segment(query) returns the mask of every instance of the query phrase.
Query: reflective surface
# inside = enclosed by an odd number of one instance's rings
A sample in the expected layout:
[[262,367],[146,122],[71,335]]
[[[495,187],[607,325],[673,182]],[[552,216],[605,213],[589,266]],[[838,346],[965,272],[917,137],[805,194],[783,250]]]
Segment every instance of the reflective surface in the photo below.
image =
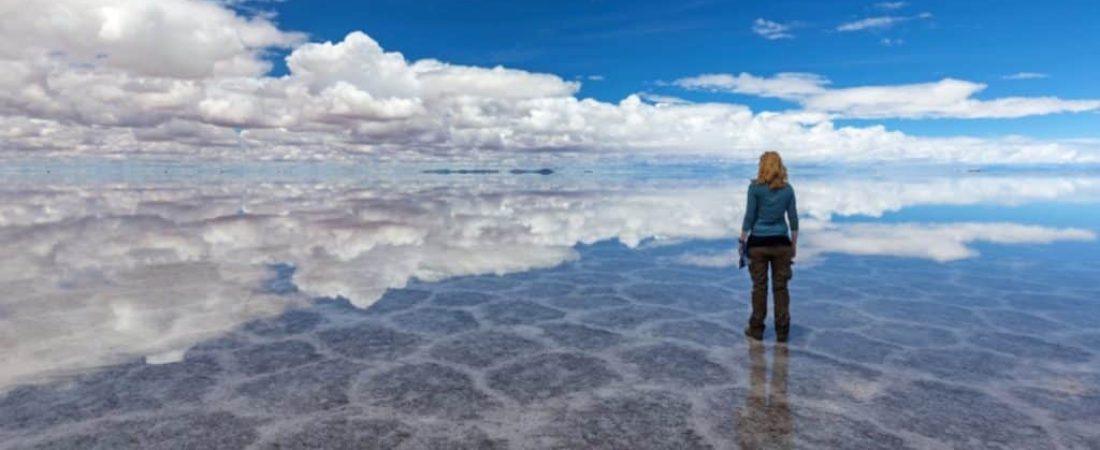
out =
[[268,176],[166,173],[161,179],[147,173],[58,179],[20,174],[0,184],[0,281],[7,295],[0,300],[0,446],[59,448],[238,448],[243,446],[290,448],[838,448],[1086,448],[1100,446],[1100,366],[1096,349],[1100,341],[1100,245],[1096,240],[1100,179],[1084,174],[1023,173],[839,174],[808,170],[795,180],[804,231],[791,288],[793,326],[790,345],[776,345],[770,329],[763,344],[748,343],[740,332],[748,317],[749,278],[733,266],[732,237],[739,227],[748,168],[731,168],[729,174],[654,176],[655,170],[614,174],[560,171],[552,175]]

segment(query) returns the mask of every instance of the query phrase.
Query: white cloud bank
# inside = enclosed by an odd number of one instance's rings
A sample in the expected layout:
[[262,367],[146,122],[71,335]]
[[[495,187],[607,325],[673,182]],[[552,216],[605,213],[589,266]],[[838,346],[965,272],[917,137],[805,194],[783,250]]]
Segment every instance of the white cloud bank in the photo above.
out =
[[[779,149],[797,161],[915,160],[1012,163],[1098,161],[1100,150],[1088,143],[1017,138],[918,138],[877,126],[836,126],[827,113],[843,110],[862,117],[885,117],[900,113],[907,117],[1002,117],[1094,109],[1096,102],[1070,102],[1053,98],[1019,98],[979,101],[968,97],[983,86],[955,80],[913,86],[903,97],[892,87],[827,91],[813,80],[779,80],[802,83],[792,91],[779,91],[787,98],[806,99],[808,112],[756,112],[738,104],[646,102],[634,94],[615,104],[577,97],[581,84],[553,75],[505,68],[456,65],[430,59],[415,61],[383,48],[365,33],[354,31],[338,42],[307,42],[304,35],[279,29],[266,15],[243,17],[222,3],[196,0],[53,0],[31,8],[16,0],[0,0],[0,138],[0,158],[88,155],[119,157],[292,159],[353,158],[368,154],[376,158],[471,157],[499,154],[658,154],[753,159],[764,149]],[[286,51],[287,76],[272,77],[265,55],[278,48]],[[951,94],[936,104],[923,103],[926,91]],[[760,93],[776,92],[765,78]],[[777,38],[786,31],[767,26]]]
[[987,118],[1005,119],[1029,116],[1093,111],[1100,110],[1100,99],[1068,100],[1055,97],[1009,97],[981,100],[973,97],[987,88],[985,84],[949,78],[929,83],[838,88],[830,88],[828,79],[819,75],[803,73],[780,73],[772,77],[762,77],[746,73],[736,74],[706,74],[677,80],[673,83],[682,88],[735,93],[789,100],[799,103],[806,111],[832,114],[841,118],[879,119],[886,118],[959,118],[964,119]]

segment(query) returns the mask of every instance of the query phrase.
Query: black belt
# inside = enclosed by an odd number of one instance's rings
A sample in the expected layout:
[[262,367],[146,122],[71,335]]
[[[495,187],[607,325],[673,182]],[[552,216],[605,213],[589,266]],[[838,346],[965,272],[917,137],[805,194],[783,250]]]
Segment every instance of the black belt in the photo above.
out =
[[786,246],[791,246],[790,238],[786,235],[758,236],[754,235],[750,235],[746,244],[750,247]]

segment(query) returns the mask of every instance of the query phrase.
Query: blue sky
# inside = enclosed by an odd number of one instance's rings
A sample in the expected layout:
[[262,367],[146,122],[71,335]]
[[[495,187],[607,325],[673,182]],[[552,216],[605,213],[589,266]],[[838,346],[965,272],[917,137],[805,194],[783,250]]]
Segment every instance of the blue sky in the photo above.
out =
[[[307,32],[312,40],[341,40],[349,30],[364,30],[388,49],[399,51],[410,59],[435,58],[454,63],[484,66],[499,65],[582,80],[580,96],[615,102],[639,90],[697,101],[735,102],[766,110],[795,106],[787,102],[735,94],[685,91],[659,82],[711,72],[771,75],[780,72],[810,72],[829,78],[833,87],[930,82],[952,77],[989,85],[975,97],[980,99],[1010,96],[1055,96],[1067,99],[1100,97],[1100,59],[1087,56],[1100,54],[1100,2],[1078,0],[1043,2],[1012,0],[877,2],[869,1],[593,1],[325,1],[288,0],[259,7],[276,12],[280,27]],[[922,135],[999,135],[1007,132],[1038,137],[1096,137],[1100,117],[1095,112],[992,120],[910,119],[876,121],[895,129]],[[905,18],[892,26],[844,32],[836,30],[843,24],[874,17]],[[790,38],[766,39],[752,30],[757,18],[789,26]],[[1045,78],[1005,79],[1019,73],[1043,74]],[[862,124],[866,121],[842,121],[838,124]]]

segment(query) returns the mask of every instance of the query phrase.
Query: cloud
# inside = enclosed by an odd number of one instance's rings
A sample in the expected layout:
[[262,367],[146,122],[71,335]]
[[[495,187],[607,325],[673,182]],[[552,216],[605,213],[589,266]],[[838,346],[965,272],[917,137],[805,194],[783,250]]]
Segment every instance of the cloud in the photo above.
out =
[[909,4],[904,1],[893,1],[891,2],[884,2],[876,3],[874,6],[879,9],[886,10],[895,10],[903,8]]
[[1068,112],[1081,112],[1100,109],[1100,100],[1066,100],[1054,97],[1007,97],[988,100],[972,99],[973,95],[985,89],[987,85],[948,78],[937,82],[905,85],[860,87],[830,90],[822,94],[808,98],[803,103],[807,109],[840,113],[846,117],[873,118],[899,117],[904,118],[1012,118]]
[[682,105],[691,104],[692,102],[678,97],[665,95],[655,94],[646,92],[636,93],[642,100],[656,104]]
[[870,17],[854,21],[844,23],[836,27],[836,30],[842,32],[850,32],[868,30],[881,30],[890,28],[898,24],[914,20],[924,20],[933,18],[932,13],[927,12],[911,16],[882,16]]
[[[1096,160],[1095,145],[1081,142],[995,138],[917,138],[876,126],[836,126],[831,117],[844,117],[831,109],[799,111],[754,111],[740,104],[656,102],[632,94],[615,103],[577,97],[581,84],[555,75],[508,68],[460,65],[432,59],[408,60],[402,53],[386,49],[364,32],[351,32],[337,42],[307,42],[304,35],[279,29],[270,16],[243,16],[223,4],[194,0],[167,0],[153,4],[118,0],[60,0],[38,9],[14,7],[0,19],[0,36],[8,45],[0,50],[0,153],[2,159],[69,157],[259,159],[365,159],[389,161],[413,159],[510,157],[654,155],[753,159],[762,148],[777,148],[806,161],[853,161],[944,158],[948,161],[1010,161],[1074,162]],[[823,76],[789,73],[766,79],[744,74],[695,80],[694,88],[723,89],[800,101],[831,93]],[[1040,107],[1049,112],[1088,109],[1090,104],[1027,98],[975,106],[984,115],[1030,114]],[[286,75],[269,76],[271,51],[286,52]],[[849,108],[878,117],[883,109],[852,99]],[[908,114],[931,116],[956,114],[940,107]]]
[[768,40],[793,39],[794,35],[790,31],[792,27],[790,24],[784,24],[768,20],[761,18],[757,18],[753,23],[751,28],[753,32]]
[[722,74],[708,74],[676,80],[674,84],[683,88],[709,90],[785,99],[797,102],[806,110],[832,114],[844,118],[876,119],[881,118],[1012,118],[1070,112],[1084,112],[1100,109],[1100,100],[1067,100],[1054,97],[1006,97],[989,100],[980,100],[972,97],[986,88],[984,84],[949,78],[930,83],[842,88],[828,88],[829,81],[819,75],[782,73],[770,78],[742,73],[738,75]]
[[92,64],[124,70],[131,74],[193,79],[216,75],[263,75],[271,66],[258,57],[265,50],[274,47],[289,47],[302,41],[304,35],[282,31],[264,17],[243,18],[214,3],[189,0],[167,0],[155,2],[138,2],[123,0],[100,0],[96,1],[60,0],[43,3],[33,8],[20,7],[11,0],[5,0],[0,25],[5,44],[0,51],[0,59],[39,59],[44,52],[57,55],[68,64]]
[[1034,72],[1019,72],[1012,74],[1003,76],[1002,78],[1008,80],[1023,80],[1042,79],[1049,78],[1049,74]]
[[727,74],[704,74],[698,76],[678,79],[672,84],[687,89],[697,89],[728,92],[751,95],[787,99],[797,99],[826,92],[825,86],[829,84],[829,80],[816,74],[802,73],[780,73],[770,78],[756,76],[743,72],[737,75]]

